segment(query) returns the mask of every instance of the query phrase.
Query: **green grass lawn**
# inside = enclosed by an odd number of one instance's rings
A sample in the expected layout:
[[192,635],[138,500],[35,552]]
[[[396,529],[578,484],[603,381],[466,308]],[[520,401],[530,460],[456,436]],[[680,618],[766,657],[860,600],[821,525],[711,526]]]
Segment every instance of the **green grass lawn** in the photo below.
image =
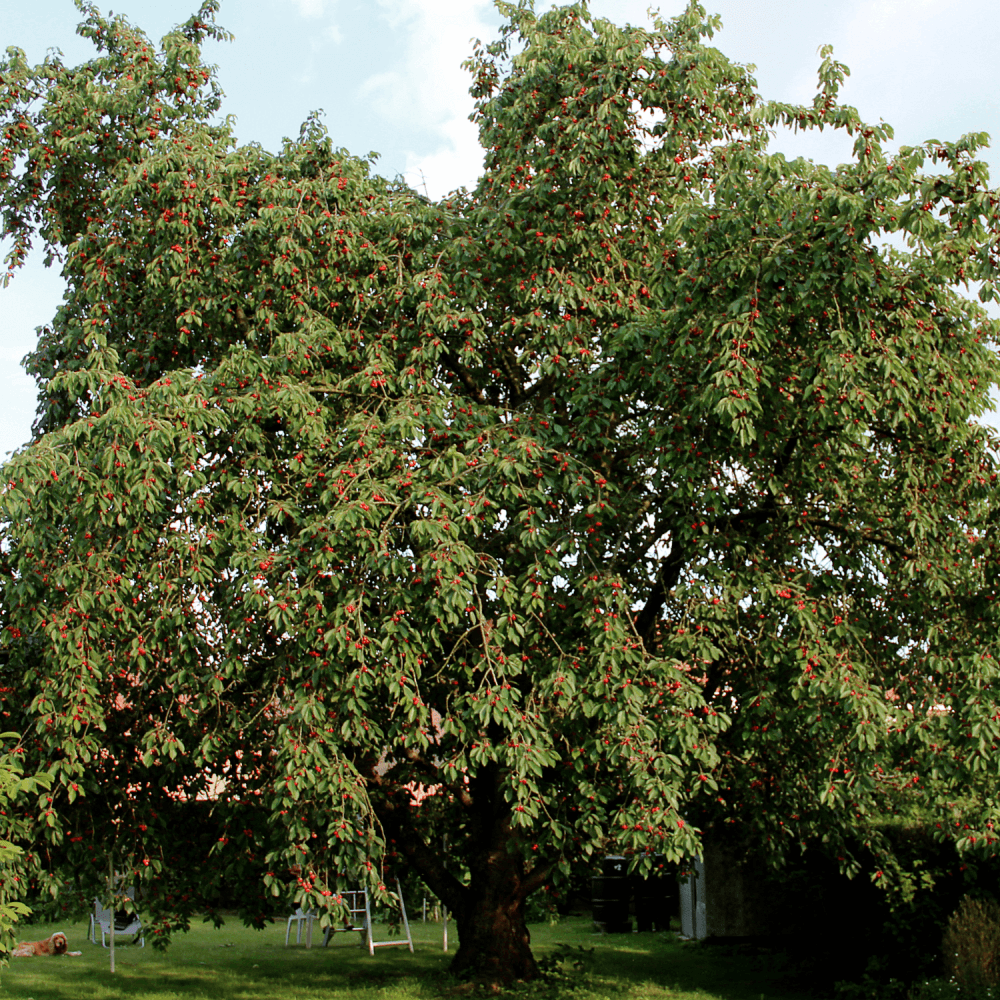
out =
[[[28,939],[42,939],[57,929],[67,932],[70,950],[83,950],[82,957],[13,959],[0,980],[0,996],[39,1000],[314,1000],[335,996],[339,1000],[395,1000],[469,995],[446,971],[451,955],[442,953],[440,924],[412,924],[415,954],[402,947],[378,949],[374,958],[357,946],[358,934],[338,934],[327,949],[318,946],[322,935],[315,935],[313,949],[297,946],[284,947],[285,924],[254,932],[232,919],[221,929],[197,924],[187,935],[178,935],[165,955],[150,947],[116,947],[116,975],[109,974],[107,950],[88,942],[86,922],[68,926],[38,925],[25,929]],[[534,953],[541,960],[567,945],[572,956],[585,959],[582,971],[564,961],[565,975],[549,981],[516,988],[511,992],[528,997],[581,1000],[667,998],[683,1000],[804,1000],[805,995],[782,987],[766,960],[723,956],[716,950],[678,943],[672,934],[596,935],[588,919],[570,917],[554,927],[538,924],[531,928]],[[452,955],[455,947],[454,924],[450,924]]]

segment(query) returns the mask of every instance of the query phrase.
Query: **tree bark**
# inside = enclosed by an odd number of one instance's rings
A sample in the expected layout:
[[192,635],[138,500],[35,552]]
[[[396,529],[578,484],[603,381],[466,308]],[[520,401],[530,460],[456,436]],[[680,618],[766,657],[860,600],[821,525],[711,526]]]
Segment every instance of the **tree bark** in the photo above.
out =
[[[417,827],[418,814],[406,789],[385,796],[376,806],[376,812],[387,835],[443,903],[450,909],[457,925],[459,947],[450,969],[459,977],[488,985],[503,985],[536,978],[540,972],[530,949],[530,935],[525,920],[525,901],[530,893],[540,888],[549,877],[550,867],[539,863],[527,871],[523,858],[508,851],[513,835],[508,808],[503,800],[497,767],[488,765],[463,788],[468,801],[465,807],[471,838],[463,847],[470,878],[466,886],[448,871],[448,858],[429,844],[424,831]],[[379,775],[372,774],[373,783],[385,782]]]
[[538,977],[539,969],[530,949],[530,934],[526,925],[524,903],[529,887],[521,859],[507,852],[505,842],[494,846],[473,870],[471,882],[463,894],[462,906],[455,914],[459,939],[459,947],[450,970],[462,978],[493,985],[506,985],[517,980],[530,980]]

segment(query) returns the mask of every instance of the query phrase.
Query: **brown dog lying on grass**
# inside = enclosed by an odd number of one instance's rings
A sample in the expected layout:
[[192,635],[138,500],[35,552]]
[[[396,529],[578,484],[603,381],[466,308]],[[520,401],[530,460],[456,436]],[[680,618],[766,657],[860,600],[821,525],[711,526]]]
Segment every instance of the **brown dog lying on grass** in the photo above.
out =
[[64,932],[55,932],[47,939],[40,941],[20,943],[12,952],[12,957],[21,957],[66,955],[79,956],[83,952],[67,952],[68,941]]

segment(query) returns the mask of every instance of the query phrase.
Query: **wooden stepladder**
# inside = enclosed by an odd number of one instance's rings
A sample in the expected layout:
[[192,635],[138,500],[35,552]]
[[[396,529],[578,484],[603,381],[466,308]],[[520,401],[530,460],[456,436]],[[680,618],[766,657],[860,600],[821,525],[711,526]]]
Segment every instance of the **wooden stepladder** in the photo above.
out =
[[370,954],[374,956],[375,948],[403,945],[408,946],[411,954],[414,950],[404,900],[398,879],[396,879],[397,890],[392,894],[398,899],[403,929],[406,936],[397,939],[380,941],[374,941],[370,902],[367,889],[345,890],[341,894],[348,907],[349,918],[341,925],[326,928],[322,946],[327,946],[332,935],[339,932],[359,932],[362,937],[362,943],[367,945]]

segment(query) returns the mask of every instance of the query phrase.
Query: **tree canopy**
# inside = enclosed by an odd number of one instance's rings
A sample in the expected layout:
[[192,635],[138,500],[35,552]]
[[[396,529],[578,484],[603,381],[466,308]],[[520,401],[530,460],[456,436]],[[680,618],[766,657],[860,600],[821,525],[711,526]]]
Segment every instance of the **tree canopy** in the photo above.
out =
[[[688,858],[736,822],[778,862],[817,839],[856,871],[847,836],[857,831],[892,868],[874,818],[908,787],[937,779],[925,807],[945,819],[955,787],[978,787],[997,770],[995,440],[981,422],[997,379],[996,324],[966,292],[996,297],[998,198],[977,155],[985,134],[883,154],[892,129],[867,124],[837,98],[846,70],[824,50],[815,102],[801,107],[764,101],[751,74],[706,43],[719,24],[695,2],[674,21],[619,28],[576,3],[536,15],[529,4],[498,3],[508,20],[497,42],[477,46],[468,62],[485,162],[476,186],[433,202],[334,145],[316,116],[277,152],[237,143],[201,43],[221,36],[213,0],[156,47],[136,28],[77,0],[96,58],[73,68],[52,53],[37,67],[12,48],[0,66],[0,196],[12,274],[37,242],[62,266],[66,297],[26,362],[41,390],[34,440],[3,467],[3,594],[13,691],[6,708],[55,782],[37,818],[45,862],[105,873],[108,848],[149,882],[156,927],[166,932],[205,900],[198,857],[278,894],[290,870],[299,903],[329,909],[347,879],[381,880],[387,851],[409,863],[457,916],[460,972],[503,981],[536,973],[523,918],[525,898],[605,848]],[[775,127],[842,129],[855,138],[853,160],[834,169],[767,151]],[[985,791],[959,823],[962,849],[990,848],[997,805]],[[199,815],[220,833],[172,865],[180,815]],[[266,907],[248,890],[246,918],[264,920]]]

